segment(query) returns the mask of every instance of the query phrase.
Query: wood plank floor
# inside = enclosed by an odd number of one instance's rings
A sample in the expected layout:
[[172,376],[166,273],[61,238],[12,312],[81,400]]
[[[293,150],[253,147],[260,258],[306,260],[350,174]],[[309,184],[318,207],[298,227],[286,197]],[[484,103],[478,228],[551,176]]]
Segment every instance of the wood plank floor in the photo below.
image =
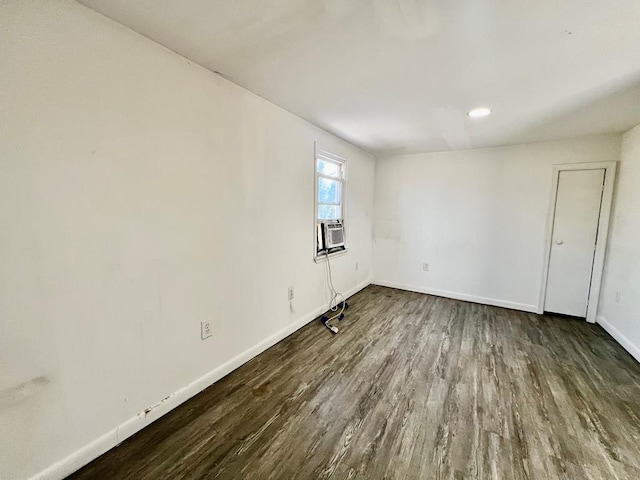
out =
[[74,479],[356,479],[640,479],[640,366],[599,327],[579,320],[531,314],[370,285],[351,298],[348,313],[336,337],[315,320],[69,478]]

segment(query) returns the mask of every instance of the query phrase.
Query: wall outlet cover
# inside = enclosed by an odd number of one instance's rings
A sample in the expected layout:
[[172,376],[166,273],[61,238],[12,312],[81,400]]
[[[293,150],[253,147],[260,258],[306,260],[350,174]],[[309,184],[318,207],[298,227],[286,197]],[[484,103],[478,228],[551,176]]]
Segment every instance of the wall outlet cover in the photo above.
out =
[[211,323],[207,321],[208,322],[201,322],[201,339],[203,340],[212,336],[212,334]]

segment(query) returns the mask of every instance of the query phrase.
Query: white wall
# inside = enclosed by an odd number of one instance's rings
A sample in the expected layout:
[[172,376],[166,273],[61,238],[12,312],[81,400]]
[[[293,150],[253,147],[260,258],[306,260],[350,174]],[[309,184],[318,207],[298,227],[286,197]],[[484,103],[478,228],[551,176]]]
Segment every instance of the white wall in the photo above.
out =
[[[376,171],[374,241],[374,283],[485,303],[532,311],[536,310],[543,266],[546,220],[552,183],[552,164],[617,160],[620,152],[620,135],[612,135],[553,142],[464,151],[397,156],[377,159]],[[422,263],[429,263],[429,272],[423,272]]]
[[[182,393],[166,403],[171,406],[312,318],[325,304],[324,265],[313,263],[314,141],[319,141],[347,159],[349,183],[347,213],[349,253],[333,261],[336,287],[351,292],[370,281],[374,169],[373,158],[306,122],[72,1],[1,1],[0,7],[0,307],[0,479],[26,479],[106,434],[70,462],[80,464],[146,423],[135,415],[177,391]],[[200,321],[213,321],[213,338],[200,341]],[[287,286],[295,285],[295,299],[290,310]],[[65,471],[56,467],[49,471],[53,477]]]
[[616,190],[614,197],[613,214],[611,223],[599,309],[598,321],[640,362],[640,124],[633,129],[623,135]]

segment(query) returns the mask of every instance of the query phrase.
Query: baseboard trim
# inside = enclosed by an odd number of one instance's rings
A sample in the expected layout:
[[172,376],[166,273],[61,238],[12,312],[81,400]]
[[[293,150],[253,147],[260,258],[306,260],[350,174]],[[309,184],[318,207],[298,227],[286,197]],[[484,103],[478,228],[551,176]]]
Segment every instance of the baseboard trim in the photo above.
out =
[[[328,310],[329,304],[324,304],[281,330],[263,340],[182,388],[142,411],[68,456],[50,466],[33,476],[29,480],[60,480],[71,474],[153,422],[247,362],[256,356],[290,335]],[[371,284],[370,279],[343,293],[346,299]]]
[[608,321],[602,316],[598,315],[596,318],[596,322],[600,325],[632,356],[640,363],[640,348],[637,346]]
[[470,302],[529,312],[532,313],[537,313],[537,305],[532,305],[491,298],[472,295],[456,292],[427,288],[374,280],[372,283],[376,285],[431,295]]

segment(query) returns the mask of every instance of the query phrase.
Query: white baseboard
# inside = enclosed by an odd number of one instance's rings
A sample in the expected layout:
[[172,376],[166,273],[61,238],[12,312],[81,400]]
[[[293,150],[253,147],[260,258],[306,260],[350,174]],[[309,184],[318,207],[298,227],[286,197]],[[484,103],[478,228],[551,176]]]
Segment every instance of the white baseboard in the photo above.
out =
[[537,313],[537,305],[532,305],[491,298],[472,295],[456,292],[427,288],[374,280],[372,284],[393,288],[442,297],[482,304],[524,311],[533,313]]
[[[34,476],[29,480],[61,480],[117,445],[132,435],[211,385],[256,356],[269,348],[307,324],[329,309],[329,304],[325,304],[313,311],[233,358],[148,408],[125,421],[119,425],[63,459],[48,467]],[[344,293],[345,298],[350,297],[370,284],[372,280],[367,280]]]
[[630,354],[640,363],[640,348],[633,343],[623,334],[621,332],[602,316],[597,316],[596,321],[599,324]]

